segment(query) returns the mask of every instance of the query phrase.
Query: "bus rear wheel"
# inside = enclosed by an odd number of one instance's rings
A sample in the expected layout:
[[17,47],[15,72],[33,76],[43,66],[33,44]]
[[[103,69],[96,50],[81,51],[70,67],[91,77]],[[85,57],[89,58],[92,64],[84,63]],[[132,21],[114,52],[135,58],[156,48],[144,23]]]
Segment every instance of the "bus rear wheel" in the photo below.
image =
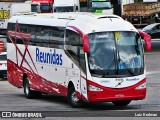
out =
[[82,101],[77,98],[75,89],[73,88],[75,87],[71,87],[71,89],[70,87],[67,95],[67,100],[69,104],[73,107],[77,108],[82,107]]
[[23,88],[24,86],[24,91],[25,97],[29,99],[41,97],[42,93],[40,92],[31,90],[30,87],[28,78],[26,77],[24,80],[24,84]]
[[132,101],[130,100],[126,101],[112,101],[112,103],[116,106],[126,106]]

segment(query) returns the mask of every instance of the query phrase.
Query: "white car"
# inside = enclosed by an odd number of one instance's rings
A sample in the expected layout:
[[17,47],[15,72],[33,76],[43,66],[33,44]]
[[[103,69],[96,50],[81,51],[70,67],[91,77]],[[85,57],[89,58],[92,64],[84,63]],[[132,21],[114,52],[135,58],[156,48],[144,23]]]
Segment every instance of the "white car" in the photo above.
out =
[[0,55],[0,77],[6,77],[7,73],[7,52],[1,52]]

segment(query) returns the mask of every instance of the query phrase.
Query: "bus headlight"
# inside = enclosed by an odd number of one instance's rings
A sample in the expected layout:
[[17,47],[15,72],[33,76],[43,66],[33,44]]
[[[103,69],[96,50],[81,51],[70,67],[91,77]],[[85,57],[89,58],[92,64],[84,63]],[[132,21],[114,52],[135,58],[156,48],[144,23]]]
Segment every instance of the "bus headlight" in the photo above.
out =
[[142,89],[146,88],[146,82],[142,84],[135,88],[138,90],[138,89]]
[[96,87],[92,85],[89,85],[88,88],[90,91],[103,91],[103,89]]

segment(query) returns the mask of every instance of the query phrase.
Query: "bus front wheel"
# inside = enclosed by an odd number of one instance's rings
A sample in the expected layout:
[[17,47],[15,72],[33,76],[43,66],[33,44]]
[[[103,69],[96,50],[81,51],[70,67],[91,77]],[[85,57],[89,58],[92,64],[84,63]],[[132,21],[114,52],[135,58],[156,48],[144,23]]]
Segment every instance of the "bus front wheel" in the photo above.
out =
[[30,87],[28,78],[26,77],[24,80],[24,87],[23,85],[24,89],[24,93],[27,99],[28,97],[28,99],[37,98],[39,97],[43,94],[40,92],[31,90]]
[[132,101],[130,100],[126,101],[112,101],[112,103],[116,106],[126,106]]
[[71,87],[71,89],[70,87],[67,95],[67,100],[69,104],[73,107],[77,108],[82,107],[82,101],[77,98],[75,89],[73,88],[75,87]]

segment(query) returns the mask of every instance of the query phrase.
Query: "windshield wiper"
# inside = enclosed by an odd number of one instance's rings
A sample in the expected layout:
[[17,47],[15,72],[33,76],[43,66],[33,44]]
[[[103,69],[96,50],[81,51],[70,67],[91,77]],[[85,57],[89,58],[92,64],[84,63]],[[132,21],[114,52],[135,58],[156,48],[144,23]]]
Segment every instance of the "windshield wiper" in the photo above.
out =
[[107,75],[110,69],[114,64],[117,60],[116,59],[115,54],[115,50],[113,48],[114,58],[111,63],[106,69],[107,69],[102,76],[102,77],[106,77],[104,76]]
[[[116,73],[118,76],[119,66],[121,60],[122,62],[125,66],[126,69],[127,67],[127,71],[131,74],[129,75],[135,76],[134,72],[131,70],[130,70],[128,65],[120,58],[119,51],[117,51],[117,56],[116,58],[116,54],[114,54],[114,58],[109,66],[106,68],[108,70],[105,70],[104,75],[103,73],[102,77],[106,77],[104,76],[107,75],[110,70],[110,69],[114,64],[115,62],[116,64],[115,68],[118,68],[116,69]],[[115,50],[113,48],[113,53],[115,53]]]
[[[118,62],[118,67],[121,60],[125,66],[126,69],[127,67],[127,71],[133,76],[135,76],[135,75],[133,71],[129,69],[129,66],[120,58],[119,51],[117,51],[118,55],[117,57],[119,58],[117,58]],[[119,68],[116,69],[119,70]]]

